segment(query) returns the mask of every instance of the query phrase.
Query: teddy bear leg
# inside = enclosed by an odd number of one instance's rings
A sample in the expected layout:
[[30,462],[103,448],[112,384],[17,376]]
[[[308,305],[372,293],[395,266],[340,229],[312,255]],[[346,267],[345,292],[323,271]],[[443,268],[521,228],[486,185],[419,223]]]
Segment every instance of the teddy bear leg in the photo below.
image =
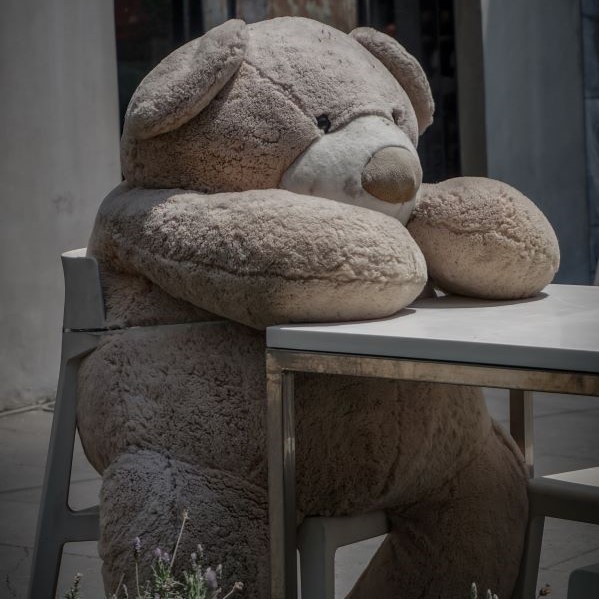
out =
[[484,592],[489,588],[503,599],[511,598],[518,573],[523,545],[528,510],[525,475],[518,450],[503,431],[496,424],[482,453],[448,484],[418,504],[399,506],[389,511],[392,530],[349,595],[350,599],[381,597],[408,599],[424,597],[467,597],[472,581]]
[[[189,516],[176,554],[175,571],[191,570],[190,555],[196,552],[203,568],[222,566],[222,587],[226,593],[237,580],[243,582],[248,596],[257,599],[268,599],[269,569],[267,491],[229,472],[201,468],[169,457],[165,454],[147,450],[139,451],[131,450],[117,458],[104,473],[100,509],[101,533],[99,549],[103,562],[104,585],[107,593],[114,593],[122,577],[129,590],[135,589],[134,538],[139,537],[141,544],[139,559],[140,580],[146,581],[149,577],[156,547],[172,556],[181,525],[183,511],[187,510]],[[200,542],[203,550],[197,549]]]

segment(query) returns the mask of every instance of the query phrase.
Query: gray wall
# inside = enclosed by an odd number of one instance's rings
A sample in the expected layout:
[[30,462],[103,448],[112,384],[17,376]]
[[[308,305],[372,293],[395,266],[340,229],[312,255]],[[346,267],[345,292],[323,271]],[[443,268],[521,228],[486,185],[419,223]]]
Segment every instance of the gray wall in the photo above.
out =
[[595,284],[599,284],[599,228],[599,4],[598,0],[581,0],[582,12],[582,23],[585,107],[586,156],[587,176],[587,191],[591,237],[590,243],[591,261],[591,266],[596,265]]
[[96,210],[102,198],[120,179],[114,23],[112,3],[104,0],[9,0],[3,2],[0,23],[0,131],[2,152],[0,162],[1,199],[0,242],[0,409],[38,400],[54,393],[59,362],[63,293],[60,252],[86,245]]
[[589,208],[587,194],[581,30],[581,8],[578,0],[482,0],[482,18],[485,76],[486,122],[488,175],[513,185],[530,197],[545,213],[556,230],[560,242],[562,262],[556,281],[589,284],[591,276]]

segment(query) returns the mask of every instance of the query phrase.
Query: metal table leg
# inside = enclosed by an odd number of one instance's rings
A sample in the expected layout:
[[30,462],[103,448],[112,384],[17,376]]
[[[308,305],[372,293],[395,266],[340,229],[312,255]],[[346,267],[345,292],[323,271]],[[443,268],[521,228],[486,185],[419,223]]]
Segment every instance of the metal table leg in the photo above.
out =
[[534,457],[533,453],[534,439],[533,412],[533,393],[529,391],[510,389],[510,432],[523,454],[531,479],[534,475]]
[[269,512],[270,540],[271,599],[297,599],[296,528],[295,473],[295,419],[294,415],[293,372],[282,371],[271,354],[267,354],[267,434],[268,456]]

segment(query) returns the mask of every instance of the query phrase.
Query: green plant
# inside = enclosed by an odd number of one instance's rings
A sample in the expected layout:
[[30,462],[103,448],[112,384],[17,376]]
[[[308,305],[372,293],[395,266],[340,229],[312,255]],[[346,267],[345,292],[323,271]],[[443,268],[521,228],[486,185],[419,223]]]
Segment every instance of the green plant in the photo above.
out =
[[[236,582],[224,596],[220,583],[222,569],[220,565],[215,569],[209,567],[204,569],[202,565],[203,551],[201,545],[197,545],[197,552],[193,552],[190,557],[190,568],[183,571],[179,577],[174,576],[173,567],[182,536],[189,516],[185,509],[176,543],[171,555],[160,548],[154,548],[153,553],[152,573],[148,581],[140,581],[139,568],[139,560],[142,548],[141,538],[137,537],[133,540],[133,555],[135,574],[135,590],[128,589],[123,583],[124,573],[115,592],[107,599],[229,599],[244,588],[242,582]],[[80,586],[82,575],[77,574],[69,591],[65,594],[64,599],[82,599]]]
[[[153,550],[152,576],[142,584],[139,575],[139,559],[142,547],[141,539],[137,536],[133,541],[133,553],[135,572],[135,595],[129,595],[129,589],[123,584],[124,573],[116,590],[108,599],[230,599],[234,594],[243,589],[243,585],[240,581],[235,583],[224,596],[219,582],[222,572],[221,564],[215,569],[209,567],[204,570],[202,566],[203,550],[201,545],[197,545],[197,551],[190,555],[190,570],[184,570],[178,580],[173,573],[173,566],[189,515],[186,509],[182,516],[182,521],[172,555],[158,547]],[[79,572],[75,577],[71,587],[64,596],[64,599],[82,599],[80,585],[82,576]],[[546,583],[539,591],[537,599],[547,596],[551,593],[551,587]],[[473,582],[470,588],[469,599],[479,599],[477,585]],[[498,596],[488,589],[484,599],[498,599]]]
[[[549,584],[545,584],[539,591],[537,599],[544,597],[551,594],[551,588]],[[473,582],[471,585],[469,599],[478,599],[478,592],[476,584]],[[486,593],[485,599],[498,599],[498,595],[494,594],[488,589]]]
[[75,577],[72,585],[68,592],[65,594],[64,599],[80,599],[80,582],[82,577],[82,573],[77,573]]
[[[478,599],[478,592],[477,588],[476,583],[473,582],[471,585],[469,598],[472,599]],[[487,589],[485,597],[485,599],[498,599],[497,595],[492,593],[490,589]]]

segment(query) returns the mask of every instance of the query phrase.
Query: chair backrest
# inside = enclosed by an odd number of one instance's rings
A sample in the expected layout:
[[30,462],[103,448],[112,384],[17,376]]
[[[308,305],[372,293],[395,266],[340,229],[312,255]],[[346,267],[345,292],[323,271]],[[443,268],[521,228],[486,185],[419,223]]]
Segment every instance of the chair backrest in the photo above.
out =
[[99,270],[97,260],[93,257],[86,255],[86,248],[82,248],[63,253],[61,257],[65,282],[65,295],[63,325],[63,331],[81,331],[106,329],[105,310]]

